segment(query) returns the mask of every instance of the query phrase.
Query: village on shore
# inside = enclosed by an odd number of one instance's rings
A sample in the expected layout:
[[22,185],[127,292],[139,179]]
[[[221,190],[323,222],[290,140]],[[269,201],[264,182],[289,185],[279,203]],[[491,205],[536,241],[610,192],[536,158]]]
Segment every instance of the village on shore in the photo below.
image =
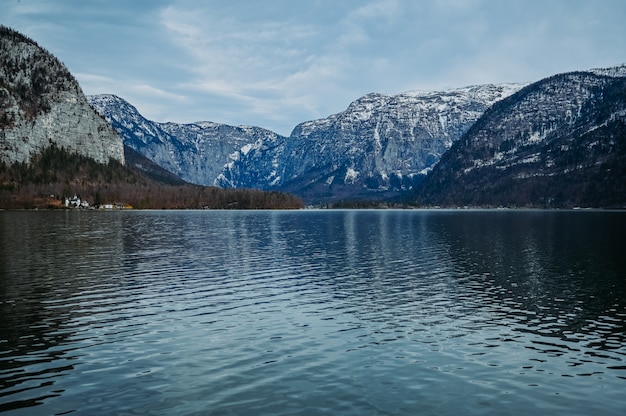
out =
[[65,197],[63,207],[73,209],[103,209],[107,210],[120,209],[133,209],[133,206],[125,203],[105,203],[96,205],[92,205],[87,201],[81,198],[77,195],[70,197]]

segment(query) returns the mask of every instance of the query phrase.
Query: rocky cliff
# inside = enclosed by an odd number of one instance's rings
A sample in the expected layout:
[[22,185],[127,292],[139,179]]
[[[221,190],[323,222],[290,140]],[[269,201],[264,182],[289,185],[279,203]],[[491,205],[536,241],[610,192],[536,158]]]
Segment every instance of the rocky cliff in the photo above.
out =
[[394,196],[417,185],[437,162],[443,153],[494,103],[520,89],[522,85],[483,85],[438,92],[410,92],[396,95],[370,94],[355,101],[344,111],[324,119],[305,122],[296,127],[289,138],[275,138],[257,141],[241,149],[217,179],[216,184],[225,187],[252,187],[262,189],[277,189],[295,193],[310,202],[319,202],[358,198],[374,199]]
[[576,206],[611,207],[626,207],[626,66],[561,74],[534,83],[491,107],[441,159],[423,183],[418,199],[421,203],[433,205],[517,206],[568,207]]
[[32,40],[11,29],[0,26],[0,161],[9,162],[30,162],[32,156],[38,154],[52,145],[92,158],[101,163],[106,163],[111,159],[124,162],[123,144],[121,138],[110,125],[91,108],[77,82],[62,63]]
[[411,92],[393,95],[370,94],[355,101],[345,111],[324,119],[305,122],[297,126],[288,138],[258,127],[232,126],[209,122],[187,124],[159,123],[145,119],[134,107],[119,97],[106,95],[88,97],[94,108],[110,122],[123,138],[125,144],[171,172],[192,183],[232,188],[251,188],[291,192],[313,203],[337,201],[343,199],[370,199],[389,198],[416,186],[450,146],[495,102],[520,89],[521,84],[475,86],[440,92]]

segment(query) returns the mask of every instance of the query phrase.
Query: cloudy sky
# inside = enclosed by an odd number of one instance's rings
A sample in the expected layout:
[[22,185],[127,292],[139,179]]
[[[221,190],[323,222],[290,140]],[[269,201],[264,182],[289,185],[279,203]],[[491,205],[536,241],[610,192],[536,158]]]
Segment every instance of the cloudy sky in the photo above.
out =
[[77,78],[86,94],[113,93],[127,100],[149,119],[182,123],[205,120],[237,125],[258,125],[288,136],[297,123],[343,111],[352,101],[369,92],[396,93],[412,90],[437,90],[486,83],[531,82],[557,73],[626,64],[626,0],[187,0],[1,0],[0,23],[26,34],[59,58]]

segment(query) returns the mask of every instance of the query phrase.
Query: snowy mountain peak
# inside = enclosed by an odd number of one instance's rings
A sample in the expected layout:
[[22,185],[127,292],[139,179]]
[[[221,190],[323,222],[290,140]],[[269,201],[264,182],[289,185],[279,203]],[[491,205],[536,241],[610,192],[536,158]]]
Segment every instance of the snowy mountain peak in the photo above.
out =
[[180,124],[171,122],[159,123],[145,119],[136,108],[121,98],[114,95],[107,94],[88,96],[90,103],[121,134],[125,145],[137,151],[162,167],[191,183],[203,185],[213,185],[224,166],[231,160],[230,156],[249,143],[254,143],[261,138],[271,140],[278,136],[274,133],[263,128],[244,126],[236,127],[208,121],[186,124]]
[[242,152],[228,165],[216,183],[221,186],[250,187],[285,190],[302,196],[310,202],[331,201],[343,198],[373,198],[392,195],[412,187],[428,172],[455,140],[459,138],[490,105],[522,88],[523,84],[503,84],[465,87],[446,91],[412,91],[399,94],[370,93],[352,102],[346,110],[323,119],[308,121],[297,125],[288,139],[265,143],[258,143]]
[[626,77],[626,63],[618,66],[607,68],[595,68],[588,71],[598,75],[613,77]]
[[[288,138],[258,127],[248,126],[236,127],[205,121],[185,125],[148,122],[124,101],[103,112],[129,142],[153,160],[191,182],[226,187],[241,187],[292,192],[310,203],[334,202],[343,199],[386,199],[420,186],[426,175],[440,165],[442,155],[462,141],[467,145],[484,145],[459,171],[454,163],[446,164],[455,175],[482,171],[486,166],[501,169],[535,163],[543,157],[540,153],[526,152],[573,128],[600,129],[597,125],[580,123],[581,114],[591,114],[589,108],[604,103],[604,90],[618,95],[619,89],[606,89],[603,85],[626,77],[626,65],[618,67],[560,74],[532,84],[496,84],[476,85],[439,91],[409,91],[398,94],[370,93],[350,103],[346,110],[321,119],[303,122],[296,126]],[[626,109],[602,108],[601,116],[605,127],[621,121]],[[107,107],[99,103],[113,102],[115,97],[93,99],[94,107]],[[546,166],[552,166],[553,160],[546,160]]]

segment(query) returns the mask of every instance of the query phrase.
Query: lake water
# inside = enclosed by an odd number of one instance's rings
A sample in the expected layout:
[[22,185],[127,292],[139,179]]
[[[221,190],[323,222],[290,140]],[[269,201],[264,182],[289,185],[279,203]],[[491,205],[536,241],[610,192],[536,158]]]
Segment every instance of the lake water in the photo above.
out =
[[288,415],[292,414],[373,415],[526,415],[530,414],[623,415],[626,409],[626,213],[587,211],[303,211],[230,211],[0,212],[0,412],[18,415]]

